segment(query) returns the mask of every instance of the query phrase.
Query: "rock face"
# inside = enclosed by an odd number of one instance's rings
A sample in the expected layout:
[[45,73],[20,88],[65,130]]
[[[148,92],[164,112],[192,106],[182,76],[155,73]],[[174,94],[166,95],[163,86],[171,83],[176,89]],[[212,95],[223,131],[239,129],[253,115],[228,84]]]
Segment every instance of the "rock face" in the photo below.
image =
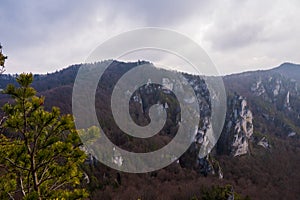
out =
[[252,85],[251,90],[255,95],[260,96],[266,92],[266,91],[262,83],[261,77],[257,82]]
[[[284,76],[284,72],[280,73],[274,73],[270,71],[253,74],[248,83],[251,83],[250,92],[237,91],[247,96],[254,110],[253,110],[256,115],[255,117],[257,121],[257,132],[265,134],[272,133],[279,136],[284,137],[289,137],[288,133],[293,132],[299,132],[300,118],[300,114],[299,83],[294,79],[289,78]],[[278,69],[273,70],[277,71]]]
[[200,112],[201,119],[200,120],[199,127],[196,133],[194,141],[190,147],[185,154],[180,157],[179,162],[182,166],[187,168],[191,168],[202,174],[206,176],[209,174],[217,175],[221,180],[223,177],[223,173],[222,169],[217,160],[213,158],[210,154],[204,157],[204,158],[200,156],[200,149],[203,145],[207,145],[208,140],[207,135],[208,131],[210,131],[211,127],[211,123],[210,119],[211,115],[211,103],[209,91],[206,84],[204,80],[197,76],[185,75],[189,83],[192,87],[197,97],[197,100],[199,104]]
[[[196,101],[199,106],[200,121],[198,127],[195,131],[194,139],[190,147],[184,155],[176,159],[182,167],[193,169],[205,175],[211,174],[215,174],[219,176],[219,178],[223,178],[222,170],[218,162],[213,157],[209,155],[203,158],[199,154],[201,147],[207,145],[208,139],[206,134],[211,128],[211,104],[209,91],[205,82],[201,77],[187,74],[183,74],[188,84],[193,88],[196,98],[184,98],[184,103],[192,103]],[[174,82],[174,81],[167,78],[162,78],[163,88],[158,85],[152,85],[150,79],[149,84],[139,88],[132,96],[130,105],[133,109],[131,113],[134,120],[143,124],[143,118],[145,118],[150,106],[157,102],[161,105],[161,110],[159,110],[159,115],[165,110],[169,119],[165,130],[160,132],[160,134],[173,137],[176,133],[176,129],[174,129],[180,122],[180,105],[173,100],[172,93],[169,91],[178,86]]]
[[256,81],[252,84],[251,89],[251,91],[255,96],[262,97],[262,99],[275,105],[279,108],[283,108],[287,110],[291,110],[292,108],[290,102],[291,95],[292,96],[298,96],[297,86],[298,87],[296,80],[289,80],[285,78],[279,74],[262,74],[262,75],[258,77]]
[[292,109],[290,103],[290,93],[288,90],[286,97],[284,101],[284,108],[288,110],[291,110]]
[[265,149],[269,149],[270,147],[270,145],[267,139],[265,138],[267,137],[264,137],[256,144],[259,145],[265,148]]
[[252,113],[247,106],[247,102],[245,98],[239,95],[235,94],[233,98],[229,102],[227,113],[227,116],[224,128],[222,134],[218,143],[217,150],[219,154],[230,154],[233,156],[238,156],[243,155],[249,153],[249,141],[253,133],[253,121],[252,123],[253,118]]

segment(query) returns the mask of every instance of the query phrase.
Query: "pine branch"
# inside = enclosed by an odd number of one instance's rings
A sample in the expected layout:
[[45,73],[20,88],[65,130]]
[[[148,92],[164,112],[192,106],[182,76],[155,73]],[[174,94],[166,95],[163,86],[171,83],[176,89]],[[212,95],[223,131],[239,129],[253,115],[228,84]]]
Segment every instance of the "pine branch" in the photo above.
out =
[[30,171],[30,169],[23,167],[19,165],[18,165],[8,158],[3,158],[8,161],[10,162],[8,163],[10,163],[14,166],[18,168],[26,171]]

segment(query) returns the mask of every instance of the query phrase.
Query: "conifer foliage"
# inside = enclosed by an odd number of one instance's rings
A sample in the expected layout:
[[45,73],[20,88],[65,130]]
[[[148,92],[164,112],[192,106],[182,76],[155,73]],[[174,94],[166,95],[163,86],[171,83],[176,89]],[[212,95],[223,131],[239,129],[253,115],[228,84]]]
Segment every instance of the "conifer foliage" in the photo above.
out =
[[0,144],[0,199],[14,198],[33,199],[70,199],[85,198],[88,194],[85,189],[80,188],[80,184],[83,178],[83,172],[80,166],[85,161],[86,155],[80,148],[80,139],[75,128],[72,115],[61,115],[59,108],[53,107],[51,112],[45,111],[43,107],[44,98],[36,96],[36,91],[30,86],[33,80],[33,74],[21,74],[17,79],[19,87],[9,85],[3,92],[13,98],[13,103],[7,103],[3,108],[5,116],[1,125]]

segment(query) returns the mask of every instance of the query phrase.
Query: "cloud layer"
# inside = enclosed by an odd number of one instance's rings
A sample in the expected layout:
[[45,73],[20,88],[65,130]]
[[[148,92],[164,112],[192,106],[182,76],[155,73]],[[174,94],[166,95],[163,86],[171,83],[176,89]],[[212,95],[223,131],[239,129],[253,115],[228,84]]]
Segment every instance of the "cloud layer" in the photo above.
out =
[[43,73],[54,71],[66,67],[71,64],[84,62],[89,53],[102,42],[117,34],[136,28],[151,26],[167,28],[180,32],[190,37],[205,49],[222,74],[226,74],[248,70],[274,67],[285,61],[300,63],[299,51],[300,47],[300,28],[299,24],[300,18],[299,8],[300,4],[298,0],[282,1],[260,1],[256,0],[228,1],[208,1],[200,0],[174,1],[170,0],[162,1],[157,0],[149,1],[143,0],[113,1],[53,1],[48,0],[44,1],[30,0],[26,1],[2,0],[0,7],[0,41],[3,46],[4,53],[8,55],[7,70],[10,73],[28,72]]

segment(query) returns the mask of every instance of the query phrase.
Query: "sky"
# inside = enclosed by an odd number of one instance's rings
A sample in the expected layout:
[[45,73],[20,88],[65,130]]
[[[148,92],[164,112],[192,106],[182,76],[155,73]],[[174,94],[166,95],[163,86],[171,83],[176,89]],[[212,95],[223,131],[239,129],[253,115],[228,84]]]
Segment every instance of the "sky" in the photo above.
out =
[[300,28],[299,24],[300,18],[300,1],[296,0],[283,1],[279,0],[225,0],[221,1],[193,0],[104,0],[89,1],[47,0],[28,0],[24,1],[10,0],[0,0],[0,41],[3,47],[3,53],[9,57],[6,63],[7,73],[17,73],[26,72],[41,73],[54,72],[72,64],[83,63],[91,52],[100,44],[110,38],[123,32],[145,27],[159,27],[174,30],[187,36],[199,44],[207,53],[222,75],[252,70],[273,68],[284,62],[300,63]]

